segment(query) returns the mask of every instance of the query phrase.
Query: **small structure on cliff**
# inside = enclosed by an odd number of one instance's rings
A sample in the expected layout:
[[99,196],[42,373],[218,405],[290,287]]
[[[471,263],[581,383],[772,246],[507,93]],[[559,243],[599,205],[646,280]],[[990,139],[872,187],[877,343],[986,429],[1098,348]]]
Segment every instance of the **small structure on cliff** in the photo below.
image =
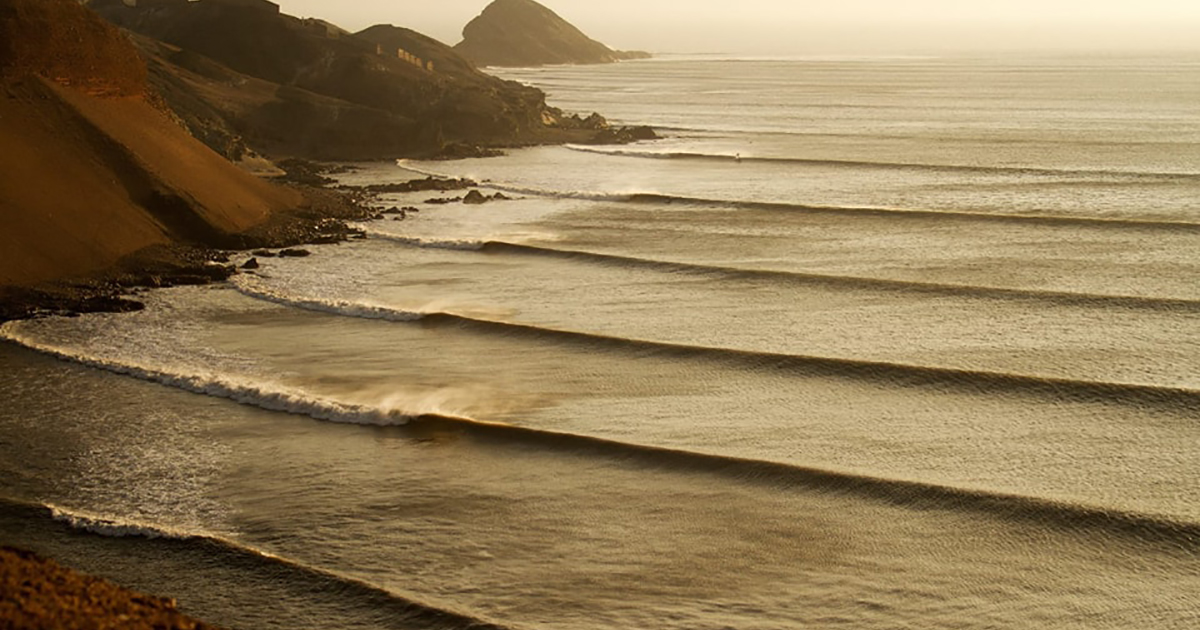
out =
[[[420,69],[430,72],[434,71],[434,61],[426,61],[402,48],[396,48],[396,55],[397,58],[410,64]],[[376,55],[383,56],[390,54],[382,43],[376,43]]]
[[268,0],[199,0],[208,3],[228,6],[240,8],[257,10],[273,14],[280,14],[280,6],[277,4]]

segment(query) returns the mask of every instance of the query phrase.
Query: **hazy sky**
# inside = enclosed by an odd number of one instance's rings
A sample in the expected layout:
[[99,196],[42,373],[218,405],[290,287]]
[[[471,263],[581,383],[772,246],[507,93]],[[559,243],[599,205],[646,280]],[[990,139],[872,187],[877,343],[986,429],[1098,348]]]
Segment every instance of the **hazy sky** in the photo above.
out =
[[[899,52],[1004,49],[1181,49],[1200,50],[1200,0],[761,0],[543,0],[544,4],[595,38],[617,48],[672,52],[808,53]],[[276,0],[290,14],[325,18],[352,31],[377,23],[391,23],[416,29],[452,45],[461,40],[461,28],[491,0]]]

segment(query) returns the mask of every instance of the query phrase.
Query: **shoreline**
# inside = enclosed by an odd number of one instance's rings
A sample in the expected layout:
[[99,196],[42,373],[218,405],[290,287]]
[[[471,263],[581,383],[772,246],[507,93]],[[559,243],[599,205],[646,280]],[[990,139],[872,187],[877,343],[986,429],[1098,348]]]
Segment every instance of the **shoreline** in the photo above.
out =
[[379,208],[368,205],[378,194],[393,192],[443,192],[471,190],[465,197],[449,198],[438,203],[484,203],[507,198],[474,194],[481,184],[472,180],[429,176],[395,184],[354,186],[342,185],[329,176],[354,166],[291,159],[278,162],[287,174],[274,181],[303,195],[305,206],[276,213],[264,223],[241,233],[226,235],[216,244],[174,243],[147,247],[123,258],[116,265],[91,274],[25,286],[0,286],[0,322],[54,316],[73,316],[101,312],[135,312],[145,307],[136,297],[143,290],[176,286],[194,286],[224,282],[242,270],[230,262],[233,255],[248,253],[265,258],[291,255],[308,256],[308,250],[287,249],[307,245],[324,245],[369,238],[363,231],[347,224],[352,221],[382,220],[391,215],[403,215],[412,208]]
[[261,224],[243,232],[225,235],[213,245],[190,243],[170,243],[149,246],[124,257],[110,267],[87,274],[28,285],[0,285],[0,322],[48,316],[70,316],[98,312],[128,312],[140,310],[144,306],[133,297],[141,290],[183,285],[202,285],[225,281],[238,271],[230,262],[230,255],[236,252],[288,248],[304,245],[329,244],[365,237],[361,232],[347,225],[347,221],[370,219],[377,214],[352,192],[315,186],[314,176],[334,168],[304,162],[304,170],[286,175],[278,181],[303,196],[305,203],[302,207],[278,212]]

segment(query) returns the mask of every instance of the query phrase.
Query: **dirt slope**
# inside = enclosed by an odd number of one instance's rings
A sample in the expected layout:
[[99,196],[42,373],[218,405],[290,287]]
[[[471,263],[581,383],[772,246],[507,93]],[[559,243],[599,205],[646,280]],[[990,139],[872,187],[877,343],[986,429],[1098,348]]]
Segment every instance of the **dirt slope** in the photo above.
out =
[[262,223],[274,212],[301,204],[299,193],[267,183],[243,172],[193,138],[146,96],[146,67],[127,37],[73,0],[0,0],[0,147],[0,286],[29,286],[53,280],[84,275],[109,267],[126,255],[151,245],[178,242],[218,245],[228,235]]

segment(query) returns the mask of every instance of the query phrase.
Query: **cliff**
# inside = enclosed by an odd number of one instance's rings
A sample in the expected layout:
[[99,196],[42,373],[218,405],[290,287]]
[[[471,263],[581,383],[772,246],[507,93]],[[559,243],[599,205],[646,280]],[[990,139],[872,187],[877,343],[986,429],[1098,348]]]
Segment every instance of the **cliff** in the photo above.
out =
[[597,64],[649,57],[648,53],[615,51],[588,36],[546,7],[532,0],[495,0],[464,28],[462,42],[455,46],[455,50],[479,66],[500,66],[517,67],[562,64]]
[[296,191],[275,186],[241,171],[188,134],[148,95],[146,67],[128,38],[74,0],[3,0],[0,4],[0,196],[0,286],[25,286],[89,274],[112,266],[127,255],[151,246],[174,243],[221,244],[237,233],[263,223],[276,211],[295,207],[303,201]]
[[250,149],[277,157],[289,156],[325,160],[357,160],[433,155],[461,146],[509,146],[538,143],[586,141],[591,130],[572,128],[571,119],[545,104],[545,95],[537,89],[484,74],[448,46],[407,29],[382,24],[354,35],[321,20],[302,19],[225,0],[142,0],[133,8],[118,0],[93,0],[89,5],[110,21],[140,35],[135,40],[150,65],[150,82],[196,136],[234,160]]

